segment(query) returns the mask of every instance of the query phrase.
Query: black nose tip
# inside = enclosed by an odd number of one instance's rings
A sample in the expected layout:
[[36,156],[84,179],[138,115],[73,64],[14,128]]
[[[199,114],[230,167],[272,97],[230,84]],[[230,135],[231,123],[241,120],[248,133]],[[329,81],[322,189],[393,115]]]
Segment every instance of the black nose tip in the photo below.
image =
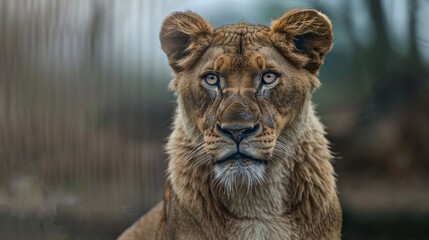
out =
[[251,127],[225,127],[222,128],[220,125],[217,125],[217,127],[220,133],[234,140],[237,144],[241,142],[244,138],[249,137],[255,134],[261,125],[257,124],[255,126]]

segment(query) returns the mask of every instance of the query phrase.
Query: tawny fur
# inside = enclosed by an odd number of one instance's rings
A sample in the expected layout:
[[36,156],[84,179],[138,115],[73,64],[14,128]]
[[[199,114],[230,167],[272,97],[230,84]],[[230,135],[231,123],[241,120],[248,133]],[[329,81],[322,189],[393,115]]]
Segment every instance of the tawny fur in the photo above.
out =
[[[167,148],[169,156],[168,177],[164,200],[123,233],[119,239],[123,240],[140,239],[271,239],[333,240],[340,239],[341,225],[341,210],[336,191],[334,173],[324,129],[314,112],[310,97],[319,84],[317,73],[325,55],[332,47],[332,30],[330,22],[326,16],[314,10],[291,10],[272,23],[271,28],[242,22],[213,30],[199,15],[189,12],[176,12],[167,17],[160,32],[161,45],[175,74],[170,86],[176,93],[178,102],[173,129],[168,141]],[[258,122],[262,127],[255,136],[244,140],[240,144],[266,162],[263,166],[248,164],[264,177],[260,178],[250,175],[243,182],[230,178],[224,181],[214,169],[217,161],[233,144],[218,133],[215,126],[220,122],[245,124]],[[265,69],[276,69],[280,74],[275,85],[258,89],[254,84],[257,74]],[[208,69],[222,73],[222,81],[217,90],[201,83],[201,74]]]

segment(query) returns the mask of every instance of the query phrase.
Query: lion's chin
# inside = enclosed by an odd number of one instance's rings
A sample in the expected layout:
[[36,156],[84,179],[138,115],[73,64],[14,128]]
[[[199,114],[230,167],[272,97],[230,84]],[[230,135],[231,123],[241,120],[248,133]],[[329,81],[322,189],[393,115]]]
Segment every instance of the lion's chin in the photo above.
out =
[[263,161],[250,159],[232,159],[227,161],[223,161],[219,163],[214,165],[214,183],[228,195],[238,192],[250,192],[255,185],[259,185],[264,181],[265,167],[266,167]]

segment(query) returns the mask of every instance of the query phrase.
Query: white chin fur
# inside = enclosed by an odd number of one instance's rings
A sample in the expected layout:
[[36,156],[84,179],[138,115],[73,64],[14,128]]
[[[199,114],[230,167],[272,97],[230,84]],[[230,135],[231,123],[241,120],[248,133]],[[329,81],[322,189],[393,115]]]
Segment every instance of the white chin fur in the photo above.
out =
[[229,196],[230,195],[238,192],[242,192],[249,193],[254,185],[258,185],[264,181],[265,164],[260,163],[249,160],[236,160],[218,164],[214,166],[213,184]]

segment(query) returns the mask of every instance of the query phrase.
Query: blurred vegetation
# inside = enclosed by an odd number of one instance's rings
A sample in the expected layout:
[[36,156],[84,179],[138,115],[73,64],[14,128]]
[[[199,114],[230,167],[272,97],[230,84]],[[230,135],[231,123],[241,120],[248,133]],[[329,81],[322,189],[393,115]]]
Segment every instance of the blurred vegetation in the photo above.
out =
[[67,1],[45,0],[0,0],[0,239],[61,239],[114,239],[121,231],[161,198],[165,179],[166,157],[162,147],[170,131],[171,117],[174,110],[174,97],[166,88],[171,75],[157,39],[159,26],[164,16],[174,10],[195,10],[216,27],[242,20],[266,25],[290,8],[315,8],[329,15],[334,27],[335,43],[332,51],[327,57],[319,77],[323,84],[314,97],[319,114],[326,126],[336,158],[335,162],[340,196],[344,210],[344,239],[427,239],[429,233],[429,145],[426,140],[429,135],[429,36],[428,27],[429,2],[420,0],[376,1],[371,0],[333,1],[213,1],[131,0],[117,1],[85,0]]

